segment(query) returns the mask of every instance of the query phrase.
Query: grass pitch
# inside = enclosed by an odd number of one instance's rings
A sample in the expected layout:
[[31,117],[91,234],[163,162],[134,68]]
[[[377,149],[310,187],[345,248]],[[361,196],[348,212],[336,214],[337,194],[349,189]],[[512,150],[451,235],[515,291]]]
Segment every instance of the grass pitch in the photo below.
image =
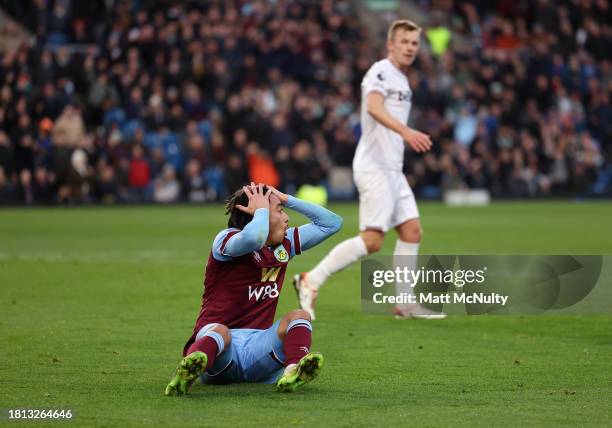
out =
[[[321,290],[312,348],[325,354],[326,366],[318,379],[295,394],[278,394],[271,385],[195,386],[186,398],[166,397],[162,393],[176,366],[199,309],[203,271],[213,236],[225,225],[221,206],[199,207],[91,208],[69,209],[0,209],[0,424],[17,426],[6,419],[7,409],[73,409],[73,426],[327,426],[572,425],[605,426],[612,420],[612,316],[453,316],[443,321],[399,321],[386,316],[364,315],[360,312],[359,265],[355,265],[332,278]],[[425,234],[421,252],[432,254],[608,254],[612,253],[612,204],[608,203],[497,203],[485,208],[450,208],[430,202],[420,205]],[[292,260],[287,275],[310,268],[335,244],[357,232],[357,209],[355,205],[332,205],[345,219],[343,230],[322,245]],[[276,316],[296,307],[294,293],[287,280]],[[395,241],[390,234],[381,254],[390,254]],[[36,426],[59,425],[59,421],[35,421]],[[300,216],[290,212],[292,223],[302,223]]]

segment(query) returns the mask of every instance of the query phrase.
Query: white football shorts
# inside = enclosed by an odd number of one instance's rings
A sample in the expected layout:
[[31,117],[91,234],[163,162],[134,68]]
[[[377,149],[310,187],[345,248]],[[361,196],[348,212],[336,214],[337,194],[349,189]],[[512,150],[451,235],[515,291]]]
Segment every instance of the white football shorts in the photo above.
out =
[[359,214],[360,232],[369,229],[380,230],[385,232],[409,220],[420,217],[414,195],[403,173],[398,171],[381,171],[354,171],[354,178],[359,194]]

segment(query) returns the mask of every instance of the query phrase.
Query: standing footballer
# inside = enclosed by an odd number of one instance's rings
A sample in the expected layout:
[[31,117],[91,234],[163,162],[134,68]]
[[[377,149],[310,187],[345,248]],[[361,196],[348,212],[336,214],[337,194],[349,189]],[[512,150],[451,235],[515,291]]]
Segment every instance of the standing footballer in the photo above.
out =
[[[272,187],[251,184],[234,193],[227,203],[228,228],[220,232],[214,240],[206,269],[201,309],[192,334],[183,348],[183,358],[165,391],[166,395],[184,395],[199,376],[203,383],[216,384],[245,382],[276,383],[279,390],[290,392],[300,387],[317,376],[323,364],[322,354],[310,352],[312,328],[308,312],[295,309],[274,322],[275,313],[288,262],[291,258],[316,245],[339,230],[343,219],[326,209],[282,193]],[[288,228],[289,218],[282,207],[288,207],[308,217],[312,222],[299,227]]]
[[[362,132],[353,162],[354,177],[359,193],[359,213],[360,231],[359,235],[339,243],[314,269],[294,276],[294,282],[299,298],[301,308],[309,312],[314,320],[314,304],[320,287],[331,275],[367,255],[380,251],[387,230],[394,228],[398,235],[394,256],[411,256],[409,269],[416,268],[416,258],[421,237],[419,214],[413,193],[403,173],[404,148],[406,143],[417,152],[429,151],[432,145],[429,136],[407,126],[411,105],[411,91],[406,72],[415,60],[420,44],[421,28],[409,20],[396,20],[389,27],[387,41],[388,57],[371,65],[362,82],[361,124]],[[417,304],[406,304],[395,306],[395,316],[400,318],[442,319],[445,314],[432,311]],[[412,284],[396,284],[396,293],[412,293]]]

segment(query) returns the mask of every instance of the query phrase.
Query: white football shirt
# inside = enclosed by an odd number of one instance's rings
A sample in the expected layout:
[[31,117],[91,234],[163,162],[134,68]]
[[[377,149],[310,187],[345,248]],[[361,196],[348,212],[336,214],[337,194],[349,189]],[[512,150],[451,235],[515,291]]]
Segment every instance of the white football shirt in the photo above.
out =
[[384,59],[373,64],[365,75],[361,84],[361,122],[362,134],[353,161],[353,171],[371,171],[375,170],[402,171],[405,143],[399,134],[389,129],[375,120],[367,111],[367,95],[373,91],[380,92],[384,97],[384,106],[391,116],[403,124],[407,124],[411,106],[411,98],[412,94],[407,77],[404,73],[391,63],[390,59]]

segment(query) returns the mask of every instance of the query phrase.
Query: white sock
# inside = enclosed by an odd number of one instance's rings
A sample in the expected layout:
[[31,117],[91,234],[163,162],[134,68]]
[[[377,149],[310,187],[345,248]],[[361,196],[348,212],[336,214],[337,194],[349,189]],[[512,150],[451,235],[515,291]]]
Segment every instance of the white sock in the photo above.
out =
[[[399,267],[403,270],[404,266],[410,270],[416,270],[417,256],[419,247],[419,243],[411,243],[403,241],[398,238],[396,242],[394,253],[394,269]],[[406,293],[409,295],[414,295],[414,289],[413,285],[417,285],[409,282],[396,282],[396,294],[398,297],[402,293]],[[396,307],[400,309],[405,309],[414,305],[407,304],[397,304]]]
[[318,289],[331,275],[345,268],[359,259],[367,255],[367,249],[365,244],[360,235],[356,237],[346,240],[336,245],[320,263],[307,273],[307,278],[308,284]]

